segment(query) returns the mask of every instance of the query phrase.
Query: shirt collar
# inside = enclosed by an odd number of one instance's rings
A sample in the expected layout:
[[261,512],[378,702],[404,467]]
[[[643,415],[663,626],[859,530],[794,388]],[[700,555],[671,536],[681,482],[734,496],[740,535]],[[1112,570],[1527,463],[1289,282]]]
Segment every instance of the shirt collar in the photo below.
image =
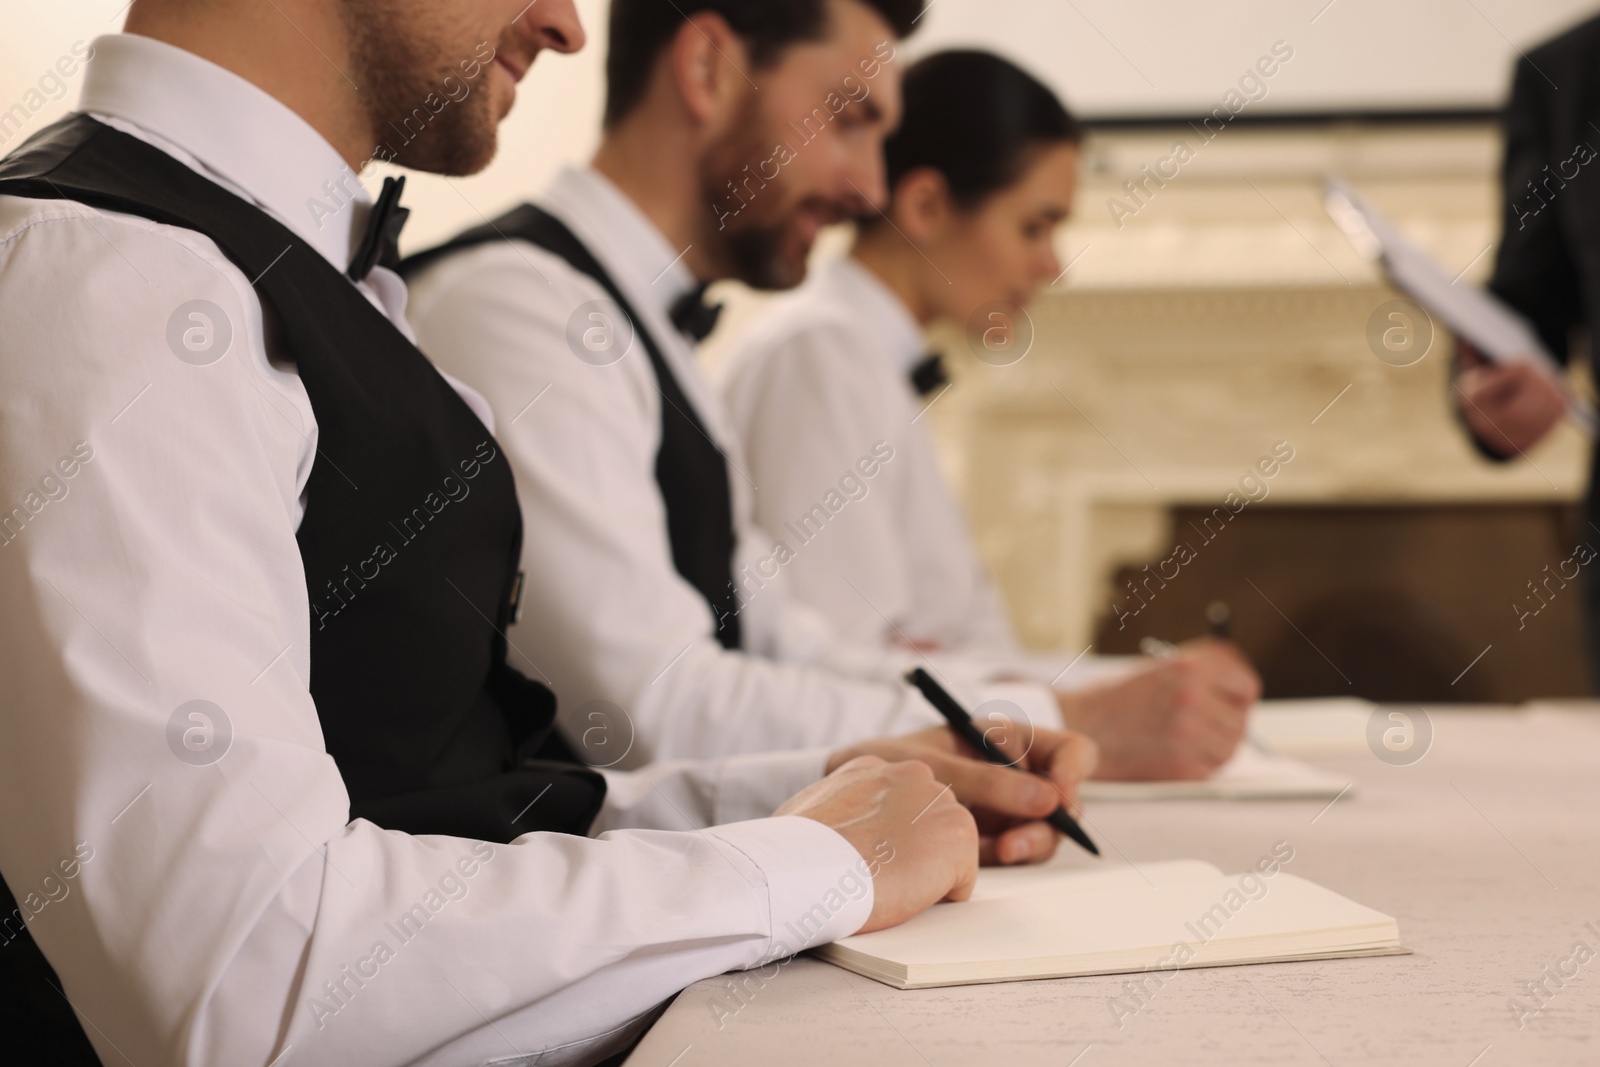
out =
[[568,166],[560,170],[541,197],[541,203],[568,224],[611,273],[626,293],[648,295],[656,308],[667,315],[678,299],[698,286],[696,278],[683,262],[683,251],[674,249],[654,223],[610,180],[592,168]]
[[190,52],[144,36],[119,34],[97,38],[85,75],[79,110],[132,126],[170,154],[267,211],[330,261],[342,273],[347,269],[372,206],[372,200],[340,155],[312,126],[280,101],[246,80]]
[[873,331],[880,351],[899,369],[909,371],[928,355],[928,345],[924,331],[899,297],[875,274],[849,255],[829,263],[821,269],[819,283],[829,289],[831,298],[856,311],[860,316],[860,321]]

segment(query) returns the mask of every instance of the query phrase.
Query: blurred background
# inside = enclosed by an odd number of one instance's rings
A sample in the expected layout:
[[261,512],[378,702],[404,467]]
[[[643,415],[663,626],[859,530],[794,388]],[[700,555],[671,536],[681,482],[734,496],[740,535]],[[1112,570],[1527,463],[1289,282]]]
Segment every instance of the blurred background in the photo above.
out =
[[[1600,9],[1592,0],[936,0],[905,56],[954,45],[990,47],[1025,64],[1057,88],[1091,128],[1076,216],[1058,238],[1066,272],[1031,309],[1032,343],[1000,360],[955,335],[940,338],[957,382],[929,414],[954,479],[965,495],[982,550],[1008,595],[1023,640],[1040,649],[1134,652],[1145,635],[1178,641],[1202,632],[1205,606],[1220,599],[1232,608],[1235,636],[1260,665],[1272,697],[1347,694],[1397,701],[1508,701],[1587,694],[1577,585],[1544,581],[1597,531],[1579,531],[1588,441],[1566,425],[1523,462],[1495,467],[1479,459],[1456,424],[1447,386],[1451,338],[1421,322],[1409,358],[1379,360],[1368,330],[1396,295],[1329,222],[1320,205],[1323,176],[1342,174],[1465,282],[1488,278],[1498,231],[1499,111],[1518,53]],[[411,178],[408,247],[421,248],[535,194],[560,164],[585,161],[598,139],[605,33],[603,0],[578,0],[592,43],[579,57],[544,56],[524,84],[495,165],[474,179]],[[121,25],[124,0],[0,0],[0,153],[72,108],[78,81],[53,74],[57,60]],[[759,308],[760,298],[738,291],[706,357],[710,363]]]

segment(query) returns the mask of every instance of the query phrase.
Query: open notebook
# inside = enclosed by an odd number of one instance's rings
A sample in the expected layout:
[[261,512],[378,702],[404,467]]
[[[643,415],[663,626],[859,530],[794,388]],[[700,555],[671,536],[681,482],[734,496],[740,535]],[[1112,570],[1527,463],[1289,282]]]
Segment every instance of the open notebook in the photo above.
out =
[[[1454,277],[1421,247],[1404,236],[1396,226],[1344,180],[1331,176],[1325,183],[1324,208],[1361,254],[1380,263],[1390,281],[1495,363],[1527,363],[1566,390],[1562,372],[1529,322],[1511,307],[1473,284],[1459,285],[1460,275]],[[1568,393],[1569,410],[1577,422],[1592,431],[1598,425],[1593,407]]]
[[1355,756],[1368,752],[1366,730],[1375,705],[1352,697],[1327,699],[1264,701],[1251,711],[1248,742],[1241,744],[1233,757],[1206,780],[1137,782],[1091,781],[1082,785],[1079,796],[1086,801],[1189,799],[1291,799],[1334,798],[1350,788],[1350,778],[1315,768],[1292,756]]
[[1197,781],[1087,781],[1080,786],[1080,798],[1086,801],[1131,800],[1202,799],[1206,798],[1240,800],[1333,798],[1348,790],[1351,784],[1347,777],[1322,771],[1295,759],[1269,754],[1246,742],[1239,746],[1233,757],[1206,779]]
[[815,950],[819,958],[901,989],[1145,971],[1172,972],[1180,968],[1404,953],[1396,920],[1279,869],[1274,875],[1226,875],[1200,861],[1176,861],[1088,871],[1054,863],[1037,867],[985,869],[969,902],[939,904],[901,926],[842,940]]
[[1359,698],[1335,697],[1310,699],[1263,701],[1251,711],[1248,735],[1267,752],[1282,756],[1317,757],[1360,756],[1370,752],[1367,732],[1370,720],[1379,706]]

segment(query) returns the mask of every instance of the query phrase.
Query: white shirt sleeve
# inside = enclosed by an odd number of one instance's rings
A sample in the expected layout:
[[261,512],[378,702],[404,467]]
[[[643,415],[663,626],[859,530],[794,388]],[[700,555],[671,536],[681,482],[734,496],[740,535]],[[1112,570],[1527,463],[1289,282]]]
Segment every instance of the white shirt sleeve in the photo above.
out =
[[[78,206],[0,199],[0,534],[0,599],[8,613],[0,670],[7,711],[0,726],[0,869],[106,1062],[214,1064],[343,1064],[472,1063],[547,1052],[541,1063],[561,1063],[614,1046],[656,1004],[689,982],[854,931],[872,908],[854,849],[832,830],[805,818],[770,819],[684,833],[623,828],[595,840],[536,833],[507,846],[400,834],[348,819],[348,794],[324,744],[309,690],[309,610],[295,535],[298,495],[315,454],[315,422],[295,374],[268,363],[260,304],[246,279],[200,236]],[[168,320],[189,300],[209,300],[232,326],[232,348],[208,367],[182,362],[168,349]],[[696,810],[672,774],[715,778],[716,771],[660,772],[688,827],[723,809],[771,810],[769,800],[725,784]],[[649,820],[623,784],[616,821]]]
[[822,748],[792,752],[766,753],[735,756],[715,763],[695,762],[654,763],[635,772],[604,771],[608,787],[605,806],[594,828],[595,832],[625,827],[698,827],[765,818],[795,794],[824,776],[831,749]]
[[661,759],[698,758],[849,743],[938,723],[938,716],[915,692],[898,683],[856,679],[721,648],[708,604],[674,569],[655,467],[660,432],[659,393],[641,342],[616,363],[600,367],[577,357],[568,345],[568,322],[580,307],[605,295],[598,285],[526,241],[474,248],[432,268],[414,281],[411,319],[425,352],[487,397],[496,411],[499,438],[513,463],[524,514],[526,579],[523,618],[509,633],[514,648],[534,650],[532,663],[512,660],[553,685],[570,736],[582,735],[589,701],[606,701],[626,712],[636,737],[624,767]]

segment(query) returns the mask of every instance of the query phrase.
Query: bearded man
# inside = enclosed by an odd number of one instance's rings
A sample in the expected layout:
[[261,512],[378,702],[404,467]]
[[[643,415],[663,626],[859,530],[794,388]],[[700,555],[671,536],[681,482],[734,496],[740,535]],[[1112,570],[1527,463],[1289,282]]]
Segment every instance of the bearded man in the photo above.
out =
[[1223,673],[1239,694],[1221,702],[1212,694],[1217,672],[1186,665],[1158,688],[1133,679],[1093,690],[1113,713],[1079,717],[1085,701],[987,659],[845,640],[819,613],[785,591],[785,566],[837,513],[865,495],[907,439],[851,442],[852,463],[814,487],[816,506],[779,530],[756,528],[751,482],[727,410],[694,356],[719,314],[703,300],[708,284],[732,278],[758,290],[786,290],[803,282],[814,241],[826,225],[874,213],[887,197],[884,140],[901,120],[901,40],[921,19],[922,0],[615,0],[611,8],[605,125],[592,165],[563,170],[540,198],[407,262],[411,322],[432,358],[480,391],[494,408],[522,500],[527,537],[522,619],[508,631],[513,646],[542,649],[539,669],[560,698],[564,734],[589,762],[622,766],[849,743],[942,722],[932,706],[900,680],[909,666],[927,660],[959,697],[1042,727],[1083,729],[1127,778],[1202,777],[1232,753],[1258,689],[1249,672],[1227,666]]

